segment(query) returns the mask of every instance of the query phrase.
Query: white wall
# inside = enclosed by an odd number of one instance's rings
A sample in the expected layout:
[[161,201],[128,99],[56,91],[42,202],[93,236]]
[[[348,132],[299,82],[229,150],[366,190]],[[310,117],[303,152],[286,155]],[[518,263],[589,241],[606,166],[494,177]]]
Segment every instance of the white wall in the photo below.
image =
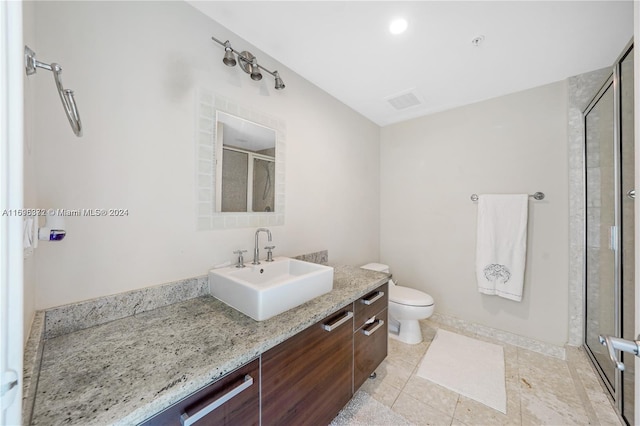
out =
[[[39,72],[36,81],[37,104],[34,119],[38,206],[42,208],[127,208],[130,216],[123,218],[67,218],[67,237],[61,242],[40,244],[37,255],[37,291],[36,308],[40,309],[205,274],[210,266],[233,259],[232,251],[240,248],[252,250],[255,229],[196,231],[194,178],[195,93],[198,87],[208,88],[226,98],[286,121],[286,225],[272,228],[276,255],[294,255],[328,248],[330,261],[356,265],[377,259],[379,252],[379,128],[184,2],[163,2],[36,2],[37,37],[32,46],[41,61],[61,63],[64,86],[74,90],[84,126],[84,138],[75,138],[64,114],[50,73]],[[212,35],[223,40],[230,39],[236,49],[252,51],[268,69],[278,69],[288,88],[275,92],[270,75],[257,84],[238,68],[228,68],[222,64],[223,48],[209,39]]]
[[[567,340],[568,305],[568,182],[566,82],[560,82],[470,105],[383,128],[381,134],[381,261],[390,265],[394,275],[401,283],[430,293],[435,299],[437,312],[556,345],[564,345]],[[532,193],[538,191],[546,193],[545,201],[529,201],[528,249],[523,301],[519,303],[494,296],[481,295],[477,290],[474,272],[477,205],[470,200],[471,193]]]
[[[253,248],[253,229],[196,232],[194,177],[195,92],[201,86],[232,100],[286,121],[286,225],[272,228],[277,254],[294,255],[328,248],[331,262],[357,265],[378,260],[389,263],[401,283],[428,291],[437,301],[436,311],[554,344],[564,344],[567,332],[567,168],[565,83],[557,83],[383,128],[381,129],[183,2],[35,2],[35,40],[29,43],[42,61],[62,64],[64,86],[74,90],[84,125],[84,138],[76,139],[67,123],[50,73],[41,71],[27,80],[38,100],[26,119],[34,127],[35,189],[26,178],[28,197],[41,208],[127,208],[131,214],[125,218],[67,218],[67,237],[63,242],[41,244],[33,261],[37,284],[34,307],[40,309],[205,274],[209,266],[233,259],[232,250]],[[474,279],[476,205],[469,200],[470,193],[545,191],[547,200],[530,204],[529,250],[524,300],[520,303],[478,294]],[[270,75],[257,84],[240,70],[222,65],[223,49],[209,38],[230,39],[236,48],[251,50],[267,68],[279,70],[288,88],[275,92]]]

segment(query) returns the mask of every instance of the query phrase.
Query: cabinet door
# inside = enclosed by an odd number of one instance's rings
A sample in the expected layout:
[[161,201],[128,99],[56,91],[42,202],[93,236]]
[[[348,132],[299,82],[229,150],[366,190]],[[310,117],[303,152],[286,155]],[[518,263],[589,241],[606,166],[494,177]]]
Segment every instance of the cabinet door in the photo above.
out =
[[204,388],[142,423],[143,426],[176,425],[188,425],[193,423],[197,426],[216,425],[259,425],[259,391],[260,385],[259,360],[256,359]]
[[356,391],[367,379],[387,356],[388,330],[388,321],[387,308],[376,314],[372,323],[366,324],[355,332],[354,339],[354,391]]
[[262,356],[262,425],[317,425],[328,424],[352,397],[353,329],[353,314],[349,305],[324,320],[317,323],[266,352]]

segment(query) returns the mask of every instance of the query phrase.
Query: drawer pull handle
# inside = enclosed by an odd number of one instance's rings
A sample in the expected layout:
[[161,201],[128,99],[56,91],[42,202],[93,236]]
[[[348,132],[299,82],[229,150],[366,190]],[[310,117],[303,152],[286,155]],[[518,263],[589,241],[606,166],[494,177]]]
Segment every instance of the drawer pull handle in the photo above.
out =
[[381,291],[378,291],[373,297],[369,299],[362,298],[360,302],[366,305],[370,305],[372,304],[384,296],[385,293]]
[[228,392],[191,416],[186,413],[183,413],[180,418],[180,422],[182,426],[190,426],[227,402],[248,388],[252,386],[253,382],[253,378],[249,375],[245,375],[243,382],[238,386]]
[[343,317],[331,324],[323,324],[323,329],[330,332],[332,331],[341,325],[346,322],[354,316],[353,312],[349,311],[343,316]]
[[384,325],[384,321],[382,320],[378,320],[376,326],[370,329],[364,329],[363,327],[362,331],[366,336],[370,336],[371,335]]

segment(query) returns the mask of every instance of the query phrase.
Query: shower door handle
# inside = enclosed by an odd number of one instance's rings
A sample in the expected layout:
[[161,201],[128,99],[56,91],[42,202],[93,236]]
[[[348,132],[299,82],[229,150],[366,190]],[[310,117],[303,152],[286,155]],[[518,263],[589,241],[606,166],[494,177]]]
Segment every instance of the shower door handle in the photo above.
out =
[[610,250],[615,251],[617,251],[618,245],[618,228],[615,224],[614,226],[610,226],[610,233],[609,246]]
[[632,353],[637,356],[640,356],[640,334],[635,341],[613,337],[608,335],[604,336],[600,335],[599,340],[602,345],[607,347],[610,359],[615,364],[617,369],[621,371],[625,371],[625,365],[619,361],[615,352],[617,350]]

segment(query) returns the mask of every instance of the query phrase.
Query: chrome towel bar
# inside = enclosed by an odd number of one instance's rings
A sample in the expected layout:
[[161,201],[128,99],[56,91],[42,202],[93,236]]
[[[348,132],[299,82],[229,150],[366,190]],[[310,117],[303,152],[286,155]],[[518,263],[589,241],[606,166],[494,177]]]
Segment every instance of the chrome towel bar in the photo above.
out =
[[[531,197],[535,199],[536,200],[542,200],[545,198],[545,194],[541,192],[535,192],[533,195],[529,194],[529,197]],[[472,194],[470,198],[473,202],[478,201],[479,197],[477,194]]]

